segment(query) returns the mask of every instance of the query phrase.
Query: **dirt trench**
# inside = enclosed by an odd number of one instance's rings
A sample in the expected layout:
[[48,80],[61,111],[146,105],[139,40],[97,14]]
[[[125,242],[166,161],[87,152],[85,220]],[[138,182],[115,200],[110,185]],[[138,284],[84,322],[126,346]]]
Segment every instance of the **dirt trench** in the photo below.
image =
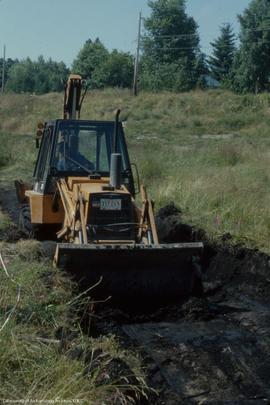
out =
[[[174,206],[170,205],[159,212],[157,219],[161,239],[165,242],[176,242],[205,240],[205,252],[201,263],[204,288],[204,297],[192,297],[182,305],[173,305],[161,308],[153,313],[135,315],[126,311],[108,308],[97,309],[98,316],[93,334],[115,334],[124,347],[139,352],[143,359],[148,384],[151,389],[147,399],[141,398],[140,404],[261,404],[270,403],[270,259],[267,255],[238,246],[233,248],[226,242],[213,246],[208,243],[205,233],[182,223],[180,214]],[[1,206],[15,221],[17,216],[15,192],[7,191],[0,193]]]
[[178,214],[172,206],[160,212],[157,221],[163,231],[163,240],[169,242],[193,241],[203,238],[206,246],[202,264],[204,297],[192,297],[181,306],[177,305],[161,308],[154,313],[145,315],[135,315],[122,311],[108,310],[104,312],[96,326],[102,333],[115,333],[126,347],[139,351],[143,357],[149,386],[154,389],[148,400],[141,403],[154,404],[270,404],[270,258],[262,253],[241,247],[231,247],[226,243],[214,246],[209,245],[204,233],[180,222]]
[[140,349],[145,356],[150,383],[159,393],[148,403],[163,404],[223,404],[270,403],[270,328],[269,281],[267,281],[269,266],[268,258],[248,252],[244,259],[228,256],[228,252],[220,251],[213,260],[209,270],[209,277],[205,275],[205,284],[206,294],[204,298],[192,298],[180,308],[176,307],[167,308],[151,320],[124,324],[121,327],[123,331]]

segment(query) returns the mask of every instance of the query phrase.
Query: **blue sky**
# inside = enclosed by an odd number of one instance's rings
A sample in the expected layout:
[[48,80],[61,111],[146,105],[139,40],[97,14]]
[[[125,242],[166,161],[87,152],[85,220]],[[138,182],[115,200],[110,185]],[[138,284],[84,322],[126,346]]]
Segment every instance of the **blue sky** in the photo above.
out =
[[[0,0],[0,53],[2,53],[3,45],[7,45],[7,57],[23,59],[28,56],[35,60],[41,53],[46,59],[52,56],[53,60],[62,61],[70,65],[85,41],[89,38],[99,37],[108,49],[116,48],[134,53],[139,11],[142,10],[144,16],[149,16],[149,10],[146,0],[19,0]],[[212,48],[208,44],[217,37],[220,25],[225,22],[231,22],[238,32],[237,14],[241,13],[248,5],[251,0],[187,0],[187,12],[194,17],[199,25],[202,50],[208,54]]]

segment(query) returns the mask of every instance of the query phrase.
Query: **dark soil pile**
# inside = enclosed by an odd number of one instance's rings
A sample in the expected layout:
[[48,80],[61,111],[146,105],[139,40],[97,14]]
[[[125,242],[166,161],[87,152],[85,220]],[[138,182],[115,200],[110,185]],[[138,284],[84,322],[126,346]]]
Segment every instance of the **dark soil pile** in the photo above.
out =
[[143,354],[148,376],[148,384],[157,391],[148,398],[147,404],[256,404],[270,403],[270,271],[269,267],[270,259],[267,255],[240,246],[236,247],[229,246],[227,237],[220,245],[212,246],[208,243],[204,233],[182,223],[180,212],[171,204],[158,213],[157,221],[162,241],[170,243],[175,242],[204,240],[206,248],[201,262],[204,288],[204,296],[200,298],[192,297],[181,306],[165,307],[150,315],[135,318],[119,312],[116,318],[112,312],[110,328],[131,345],[135,346]]

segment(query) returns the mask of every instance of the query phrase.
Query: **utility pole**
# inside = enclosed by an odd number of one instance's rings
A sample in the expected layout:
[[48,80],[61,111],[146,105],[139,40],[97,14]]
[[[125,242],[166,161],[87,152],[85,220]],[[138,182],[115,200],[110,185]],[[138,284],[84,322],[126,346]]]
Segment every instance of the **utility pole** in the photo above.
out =
[[137,48],[134,66],[134,72],[133,91],[133,95],[136,96],[137,96],[138,92],[138,80],[139,64],[140,52],[141,34],[141,28],[142,16],[142,12],[140,12],[139,19],[138,35],[137,42]]
[[3,59],[2,70],[2,86],[1,90],[2,94],[4,93],[4,89],[5,73],[5,67],[6,51],[6,46],[4,45]]

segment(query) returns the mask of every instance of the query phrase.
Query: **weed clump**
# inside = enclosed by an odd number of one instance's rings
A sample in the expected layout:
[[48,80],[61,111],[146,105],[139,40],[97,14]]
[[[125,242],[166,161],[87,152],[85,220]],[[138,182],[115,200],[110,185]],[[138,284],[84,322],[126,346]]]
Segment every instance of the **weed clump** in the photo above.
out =
[[0,397],[10,400],[41,400],[54,401],[58,400],[77,401],[81,403],[106,403],[113,398],[116,403],[125,403],[129,398],[134,401],[146,392],[147,388],[144,382],[139,359],[136,355],[123,351],[113,336],[95,339],[83,334],[80,326],[81,320],[82,306],[91,308],[91,297],[84,297],[84,303],[76,292],[76,287],[67,275],[52,267],[49,260],[43,259],[41,245],[34,241],[22,241],[15,244],[0,243],[0,249],[9,277],[1,267],[0,270]]

